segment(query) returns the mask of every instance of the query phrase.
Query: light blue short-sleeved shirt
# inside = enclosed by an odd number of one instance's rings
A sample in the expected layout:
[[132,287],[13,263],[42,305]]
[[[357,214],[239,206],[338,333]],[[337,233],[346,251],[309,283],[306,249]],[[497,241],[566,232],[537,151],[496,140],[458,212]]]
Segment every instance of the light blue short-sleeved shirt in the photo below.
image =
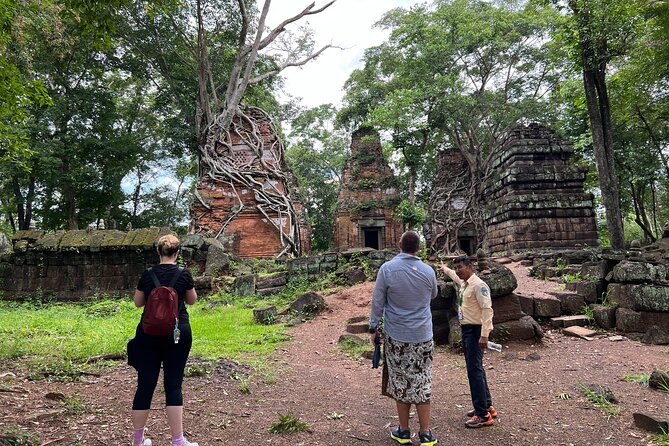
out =
[[406,253],[402,253],[382,265],[378,273],[372,299],[372,306],[369,327],[378,327],[380,319],[384,316],[384,333],[394,340],[407,343],[418,343],[430,340],[433,336],[430,302],[437,294],[436,274],[433,268],[421,261],[418,257]]

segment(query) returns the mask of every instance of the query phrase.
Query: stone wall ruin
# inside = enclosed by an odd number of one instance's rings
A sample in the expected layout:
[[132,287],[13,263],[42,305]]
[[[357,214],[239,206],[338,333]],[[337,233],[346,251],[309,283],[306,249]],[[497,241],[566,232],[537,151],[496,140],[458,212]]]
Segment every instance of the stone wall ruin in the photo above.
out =
[[113,230],[82,230],[47,232],[35,230],[19,231],[12,236],[13,252],[4,253],[0,259],[0,288],[3,292],[3,298],[19,298],[31,295],[38,295],[45,298],[52,297],[64,300],[74,300],[102,293],[114,293],[133,292],[142,273],[146,267],[157,263],[159,259],[156,250],[155,242],[161,236],[172,232],[166,228],[145,228],[126,232]]

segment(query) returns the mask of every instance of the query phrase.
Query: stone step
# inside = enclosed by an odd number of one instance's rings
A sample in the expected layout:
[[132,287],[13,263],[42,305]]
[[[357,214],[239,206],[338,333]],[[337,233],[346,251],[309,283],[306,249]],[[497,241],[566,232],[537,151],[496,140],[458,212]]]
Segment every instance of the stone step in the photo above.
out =
[[369,328],[368,324],[366,322],[362,322],[360,323],[351,323],[347,324],[346,330],[348,333],[359,334],[363,333],[367,333]]
[[561,307],[561,302],[558,298],[551,296],[536,296],[533,298],[534,302],[534,316],[537,317],[551,318],[552,317],[558,317],[562,314]]
[[570,292],[551,292],[547,293],[556,297],[560,300],[561,304],[561,310],[563,314],[578,314],[582,312],[583,308],[586,304],[584,297],[576,293]]
[[588,329],[583,327],[577,326],[572,326],[567,328],[563,329],[563,333],[568,336],[578,337],[584,339],[588,340],[592,340],[597,333],[596,331]]
[[260,289],[256,291],[257,294],[265,296],[278,293],[285,289],[287,287],[285,286],[278,286],[276,287]]
[[589,317],[585,315],[573,315],[569,316],[554,317],[550,319],[551,325],[557,328],[567,328],[573,326],[579,326],[583,327],[591,323],[591,321]]

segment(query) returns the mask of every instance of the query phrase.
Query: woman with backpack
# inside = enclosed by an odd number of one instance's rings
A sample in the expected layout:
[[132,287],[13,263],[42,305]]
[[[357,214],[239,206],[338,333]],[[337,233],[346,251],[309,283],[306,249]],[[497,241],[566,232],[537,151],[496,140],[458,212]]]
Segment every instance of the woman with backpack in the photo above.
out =
[[129,345],[129,361],[138,371],[138,383],[132,404],[133,446],[152,446],[152,441],[144,436],[152,399],[162,364],[164,373],[164,385],[166,401],[166,410],[173,446],[197,446],[197,443],[191,443],[184,437],[183,424],[183,406],[182,383],[186,363],[192,343],[192,336],[186,304],[193,305],[197,298],[191,272],[175,263],[180,251],[180,241],[173,235],[165,235],[159,239],[157,249],[161,262],[143,272],[134,295],[134,302],[137,307],[144,307],[142,319],[138,325],[132,348]]

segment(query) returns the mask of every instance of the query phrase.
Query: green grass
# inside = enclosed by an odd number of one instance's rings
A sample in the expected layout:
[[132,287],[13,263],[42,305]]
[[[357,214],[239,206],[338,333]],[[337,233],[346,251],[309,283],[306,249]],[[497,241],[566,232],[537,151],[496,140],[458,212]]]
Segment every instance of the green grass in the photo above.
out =
[[581,308],[582,314],[587,316],[591,321],[594,320],[594,312],[593,308],[588,305],[586,305]]
[[573,274],[566,274],[562,276],[562,281],[563,279],[564,283],[569,283],[578,282],[582,280],[580,273],[577,273]]
[[598,408],[609,418],[618,416],[622,411],[621,407],[612,402],[606,395],[596,391],[585,385],[580,385],[581,389],[586,397],[594,406]]
[[343,341],[338,344],[340,349],[344,352],[352,357],[356,358],[360,358],[367,351],[371,350],[372,348],[371,344],[367,342],[361,344],[354,341],[346,337]]
[[68,414],[73,415],[80,415],[86,413],[88,410],[86,403],[80,398],[76,396],[72,396],[67,398],[62,402],[64,407],[67,411]]
[[[4,340],[0,345],[0,358],[13,359],[22,358],[29,368],[29,376],[35,379],[47,377],[62,381],[77,380],[82,371],[95,366],[83,365],[87,358],[105,354],[125,354],[128,337],[133,337],[142,310],[135,307],[131,298],[120,300],[107,300],[93,304],[59,303],[44,305],[35,305],[28,303],[0,302],[0,338]],[[191,356],[211,360],[223,357],[244,362],[255,366],[262,365],[277,346],[288,339],[283,325],[259,325],[253,321],[252,306],[236,303],[210,308],[207,302],[201,300],[189,310],[194,339]]]
[[650,374],[635,374],[631,373],[624,376],[623,380],[627,382],[635,382],[645,386],[648,386],[650,377]]
[[655,433],[651,435],[652,445],[655,446],[669,446],[669,430],[667,430],[663,428],[662,427],[660,433]]
[[41,443],[39,434],[24,430],[14,425],[8,425],[3,428],[0,437],[3,437],[3,441],[0,444],[8,446],[39,446]]
[[272,433],[294,433],[301,432],[309,430],[308,424],[302,421],[291,413],[290,412],[286,414],[277,413],[279,421],[272,424],[269,430]]

